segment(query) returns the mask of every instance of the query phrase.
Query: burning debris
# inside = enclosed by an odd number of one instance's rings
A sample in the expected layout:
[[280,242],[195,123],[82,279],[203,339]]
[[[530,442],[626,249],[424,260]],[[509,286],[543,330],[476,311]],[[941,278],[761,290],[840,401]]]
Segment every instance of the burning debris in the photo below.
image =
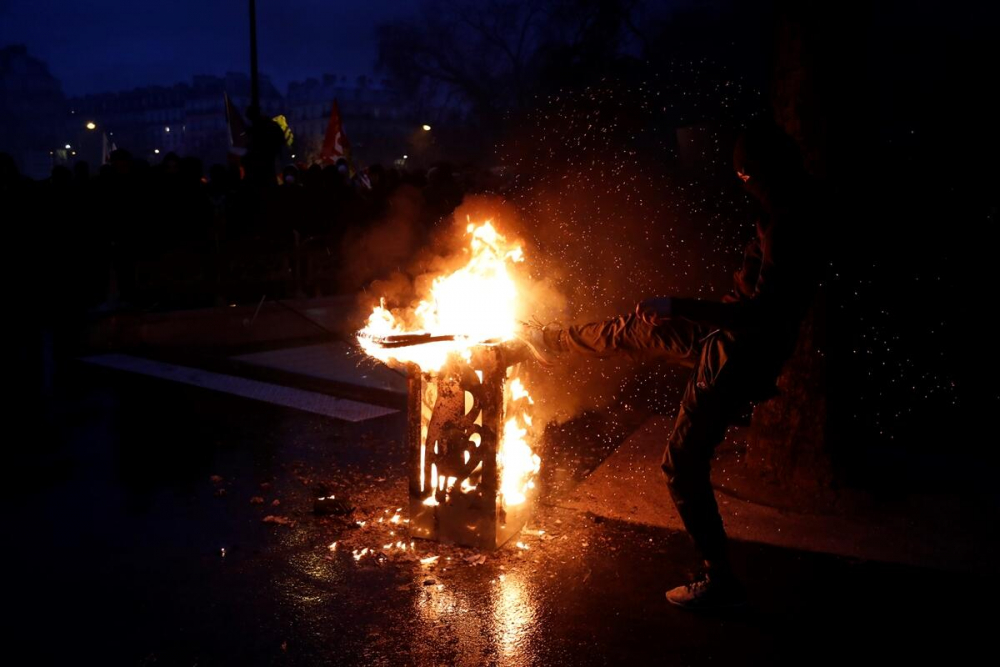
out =
[[313,507],[313,512],[318,515],[332,515],[343,516],[351,513],[355,509],[344,499],[331,495],[327,496],[318,497],[314,500]]
[[417,304],[410,317],[398,317],[381,303],[374,310],[357,340],[368,354],[384,362],[405,365],[409,373],[410,518],[412,536],[489,549],[496,548],[514,536],[529,516],[541,460],[530,445],[535,442],[531,413],[533,402],[519,369],[525,352],[515,339],[519,301],[518,286],[509,268],[525,259],[520,246],[509,243],[489,221],[479,226],[469,223],[469,259],[462,268],[434,279],[428,298]]
[[278,515],[267,515],[261,520],[265,523],[272,523],[285,526],[295,526],[295,521],[287,517]]

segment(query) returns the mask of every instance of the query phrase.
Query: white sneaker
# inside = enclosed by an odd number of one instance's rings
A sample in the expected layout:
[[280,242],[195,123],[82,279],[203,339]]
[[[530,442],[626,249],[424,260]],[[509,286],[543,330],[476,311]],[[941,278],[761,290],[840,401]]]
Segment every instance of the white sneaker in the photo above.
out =
[[670,603],[683,608],[693,610],[708,610],[732,608],[745,606],[747,602],[745,591],[740,583],[733,577],[713,578],[705,574],[692,583],[677,587],[666,592],[666,599]]

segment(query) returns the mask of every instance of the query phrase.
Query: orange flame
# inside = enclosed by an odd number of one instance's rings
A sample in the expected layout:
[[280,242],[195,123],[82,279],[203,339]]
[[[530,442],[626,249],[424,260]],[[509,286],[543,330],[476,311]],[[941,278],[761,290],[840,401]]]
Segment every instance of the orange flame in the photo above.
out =
[[[374,308],[365,326],[357,335],[358,342],[367,354],[386,363],[414,363],[426,372],[437,372],[444,366],[449,356],[455,354],[468,361],[473,346],[510,340],[515,335],[519,302],[517,284],[509,270],[512,265],[525,260],[521,247],[510,242],[494,228],[491,220],[479,225],[469,224],[465,230],[469,237],[469,259],[465,265],[451,273],[440,276],[433,281],[429,295],[414,307],[409,327],[382,302]],[[520,379],[515,377],[505,384],[505,412],[507,416],[497,456],[501,476],[500,491],[504,505],[517,505],[523,503],[540,468],[540,459],[528,444],[528,434],[532,424],[530,410],[534,402]],[[451,340],[388,349],[380,344],[387,336],[417,334],[453,337]],[[432,465],[430,479],[423,479],[423,459],[421,465],[421,490],[428,481],[431,487],[466,493],[476,489],[464,479],[459,486],[455,478],[439,476],[436,466]],[[438,502],[433,494],[424,501],[424,505],[435,506]],[[426,423],[422,435],[426,439]]]
[[[468,224],[470,261],[462,268],[434,279],[429,297],[418,304],[413,313],[414,327],[406,327],[383,303],[374,308],[365,327],[358,334],[357,339],[367,354],[387,363],[392,361],[416,363],[424,371],[439,371],[451,353],[467,358],[472,347],[483,342],[510,340],[514,336],[516,324],[517,290],[515,282],[508,270],[509,265],[523,261],[523,252],[519,246],[511,244],[488,221],[479,226]],[[384,348],[378,342],[389,335],[426,334],[455,336],[454,340],[397,348]]]
[[533,401],[520,379],[516,377],[508,385],[509,391],[506,414],[508,418],[504,425],[504,432],[501,440],[498,457],[501,474],[500,490],[505,504],[509,506],[521,504],[525,501],[527,491],[534,487],[533,477],[540,471],[540,457],[533,452],[526,439],[531,423],[529,411]]

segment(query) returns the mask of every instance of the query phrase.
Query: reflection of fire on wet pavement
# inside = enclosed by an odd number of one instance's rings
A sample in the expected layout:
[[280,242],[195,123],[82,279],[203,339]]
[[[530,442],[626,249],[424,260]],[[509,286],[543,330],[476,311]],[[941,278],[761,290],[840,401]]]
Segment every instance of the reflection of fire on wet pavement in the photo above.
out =
[[[559,587],[554,578],[585,567],[586,531],[592,523],[567,510],[542,506],[536,518],[505,546],[492,552],[409,538],[407,506],[388,501],[407,498],[405,480],[371,479],[352,488],[359,495],[347,499],[347,482],[316,484],[311,475],[301,469],[296,479],[274,482],[274,489],[283,489],[282,505],[288,524],[268,526],[276,546],[294,544],[305,550],[290,560],[291,569],[313,585],[304,586],[289,572],[291,591],[302,598],[296,603],[310,608],[323,603],[312,586],[348,586],[359,599],[371,595],[372,576],[388,594],[399,596],[393,613],[413,632],[437,638],[426,647],[414,647],[414,654],[432,660],[454,660],[453,648],[464,653],[458,664],[481,664],[499,660],[518,661],[526,649],[525,644],[536,630],[545,586]],[[343,515],[314,512],[317,497],[342,499],[355,509]],[[245,503],[242,511],[266,513],[271,508]],[[320,487],[324,496],[313,494]]]

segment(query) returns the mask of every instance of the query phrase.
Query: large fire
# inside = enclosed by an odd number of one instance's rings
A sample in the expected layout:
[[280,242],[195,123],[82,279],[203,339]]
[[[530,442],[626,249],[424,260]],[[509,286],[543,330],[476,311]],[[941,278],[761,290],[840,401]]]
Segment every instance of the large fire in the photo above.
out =
[[[424,371],[439,371],[451,354],[458,354],[466,358],[474,345],[513,339],[517,320],[518,289],[508,269],[510,264],[523,261],[521,246],[509,244],[489,221],[478,227],[470,223],[467,228],[470,258],[466,265],[434,280],[428,297],[420,302],[414,310],[411,327],[400,321],[383,304],[374,308],[365,328],[358,333],[358,341],[366,353],[384,362],[414,362]],[[385,347],[379,343],[391,336],[421,334],[446,336],[451,340],[394,348]]]
[[[488,221],[480,225],[469,224],[465,230],[469,237],[468,260],[461,268],[433,279],[429,294],[404,317],[388,309],[384,301],[374,308],[365,326],[357,335],[358,342],[367,354],[386,363],[416,364],[423,372],[436,373],[442,369],[453,354],[469,363],[473,347],[501,343],[515,338],[518,305],[522,306],[516,279],[509,269],[525,259],[520,246],[510,242]],[[504,386],[505,419],[497,456],[500,475],[500,491],[505,505],[511,506],[523,503],[540,467],[540,459],[533,451],[528,439],[532,424],[531,413],[532,400],[520,377],[511,377]],[[448,491],[457,490],[467,492],[475,488],[469,481],[443,478],[428,480],[433,487],[443,483]],[[413,344],[394,346],[385,343],[403,336],[410,337]],[[436,502],[431,495],[427,504]],[[423,423],[424,438],[428,426]],[[438,477],[433,467],[431,477]],[[421,478],[421,489],[427,481]]]
[[525,502],[525,492],[534,486],[533,478],[540,468],[540,459],[532,450],[526,439],[529,429],[532,425],[531,414],[532,398],[519,378],[514,378],[505,389],[506,417],[499,455],[501,474],[500,490],[507,505],[515,505]]

